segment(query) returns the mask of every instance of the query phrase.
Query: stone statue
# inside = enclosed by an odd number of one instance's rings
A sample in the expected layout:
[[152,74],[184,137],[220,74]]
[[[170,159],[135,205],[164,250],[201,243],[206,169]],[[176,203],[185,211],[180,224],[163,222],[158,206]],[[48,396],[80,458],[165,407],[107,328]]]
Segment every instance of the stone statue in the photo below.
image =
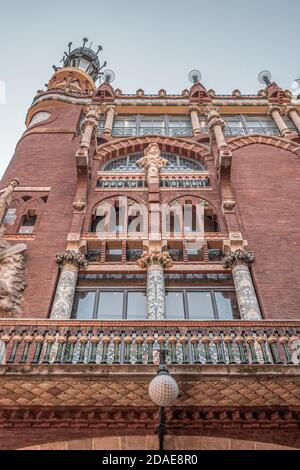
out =
[[152,143],[146,148],[144,152],[144,156],[139,160],[137,162],[138,165],[146,170],[147,174],[147,180],[150,181],[159,177],[159,171],[170,163],[167,160],[161,157],[161,153],[158,144]]
[[19,179],[13,179],[9,185],[1,190],[0,191],[0,317],[16,317],[20,315],[21,311],[20,306],[23,300],[22,293],[26,286],[25,277],[25,264],[24,253],[27,248],[26,244],[19,244],[12,246],[4,239],[4,229],[3,222],[6,212],[11,200],[11,195],[15,187],[19,185]]
[[10,203],[11,199],[11,195],[14,190],[19,184],[19,180],[15,177],[6,188],[0,189],[0,228],[2,224],[5,216],[6,211]]

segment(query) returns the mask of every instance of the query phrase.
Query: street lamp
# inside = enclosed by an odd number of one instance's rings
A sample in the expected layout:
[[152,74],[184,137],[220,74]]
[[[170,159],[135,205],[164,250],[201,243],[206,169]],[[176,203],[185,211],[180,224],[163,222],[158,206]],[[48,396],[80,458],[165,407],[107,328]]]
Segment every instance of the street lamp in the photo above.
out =
[[165,416],[164,407],[169,406],[177,399],[179,391],[178,385],[174,378],[169,374],[169,371],[165,363],[165,358],[167,351],[164,349],[160,349],[160,365],[158,369],[156,377],[150,382],[149,389],[149,394],[150,398],[154,403],[160,407],[159,416],[160,421],[156,432],[157,432],[159,440],[159,450],[162,451],[164,446],[164,437],[167,433],[167,430],[165,422]]

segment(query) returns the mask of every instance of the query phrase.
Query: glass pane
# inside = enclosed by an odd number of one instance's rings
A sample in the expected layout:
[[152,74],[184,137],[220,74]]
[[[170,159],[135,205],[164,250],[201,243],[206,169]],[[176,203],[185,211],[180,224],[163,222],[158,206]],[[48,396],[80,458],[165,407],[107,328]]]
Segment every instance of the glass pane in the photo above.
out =
[[93,312],[96,292],[91,291],[89,292],[76,292],[75,294],[73,306],[72,313],[71,317],[78,319],[93,319]]
[[123,304],[124,292],[119,292],[112,291],[110,292],[101,292],[100,295],[98,310],[97,319],[106,319],[113,320],[122,319]]
[[217,305],[219,319],[222,320],[240,319],[240,317],[236,297],[234,292],[228,292],[224,291],[222,292],[215,292],[215,297]]
[[178,320],[184,319],[184,314],[183,293],[181,292],[166,292],[166,298],[165,296],[166,304],[166,316],[167,320],[179,319]]
[[213,309],[212,304],[211,296],[210,292],[188,292],[187,294],[189,314],[189,319],[195,320],[208,319],[214,319]]
[[191,127],[191,123],[190,119],[182,117],[178,118],[170,118],[169,121],[169,125],[172,129],[174,127],[187,128]]
[[133,319],[134,320],[145,320],[146,318],[146,305],[147,301],[146,294],[142,292],[128,292],[127,305],[127,319],[129,320]]

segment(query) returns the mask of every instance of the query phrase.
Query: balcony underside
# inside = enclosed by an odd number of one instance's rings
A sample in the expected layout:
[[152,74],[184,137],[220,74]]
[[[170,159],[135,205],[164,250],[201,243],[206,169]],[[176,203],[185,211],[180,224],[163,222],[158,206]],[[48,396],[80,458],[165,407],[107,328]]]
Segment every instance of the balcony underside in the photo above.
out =
[[[10,448],[10,443],[20,432],[23,447],[48,442],[55,442],[62,431],[71,439],[94,436],[133,435],[153,435],[158,424],[158,410],[148,398],[148,385],[158,369],[155,365],[45,365],[28,365],[0,365],[0,438],[2,448]],[[259,440],[300,447],[300,369],[296,365],[170,365],[169,370],[179,384],[180,395],[174,406],[166,409],[168,434],[181,435],[229,436],[238,438],[257,439],[257,433],[263,431]]]

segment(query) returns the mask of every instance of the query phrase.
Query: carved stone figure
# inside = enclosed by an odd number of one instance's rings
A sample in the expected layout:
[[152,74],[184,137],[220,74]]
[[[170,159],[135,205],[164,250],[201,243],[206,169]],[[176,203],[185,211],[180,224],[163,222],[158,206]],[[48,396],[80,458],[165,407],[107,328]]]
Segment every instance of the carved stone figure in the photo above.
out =
[[159,171],[170,163],[167,160],[161,157],[161,153],[159,147],[156,143],[152,143],[145,149],[144,153],[144,157],[137,161],[137,163],[140,167],[144,168],[147,173],[147,180],[150,181],[159,177]]
[[21,313],[21,306],[23,299],[22,294],[26,286],[25,275],[25,262],[24,253],[27,248],[26,244],[19,244],[12,246],[5,240],[3,235],[4,231],[3,221],[8,207],[11,200],[11,195],[15,187],[19,185],[19,179],[13,179],[9,185],[1,190],[0,191],[0,317],[5,318],[18,317]]
[[16,178],[12,180],[8,186],[0,190],[0,228],[2,223],[5,216],[6,211],[10,203],[11,197],[11,195],[14,190],[19,184],[19,180]]

